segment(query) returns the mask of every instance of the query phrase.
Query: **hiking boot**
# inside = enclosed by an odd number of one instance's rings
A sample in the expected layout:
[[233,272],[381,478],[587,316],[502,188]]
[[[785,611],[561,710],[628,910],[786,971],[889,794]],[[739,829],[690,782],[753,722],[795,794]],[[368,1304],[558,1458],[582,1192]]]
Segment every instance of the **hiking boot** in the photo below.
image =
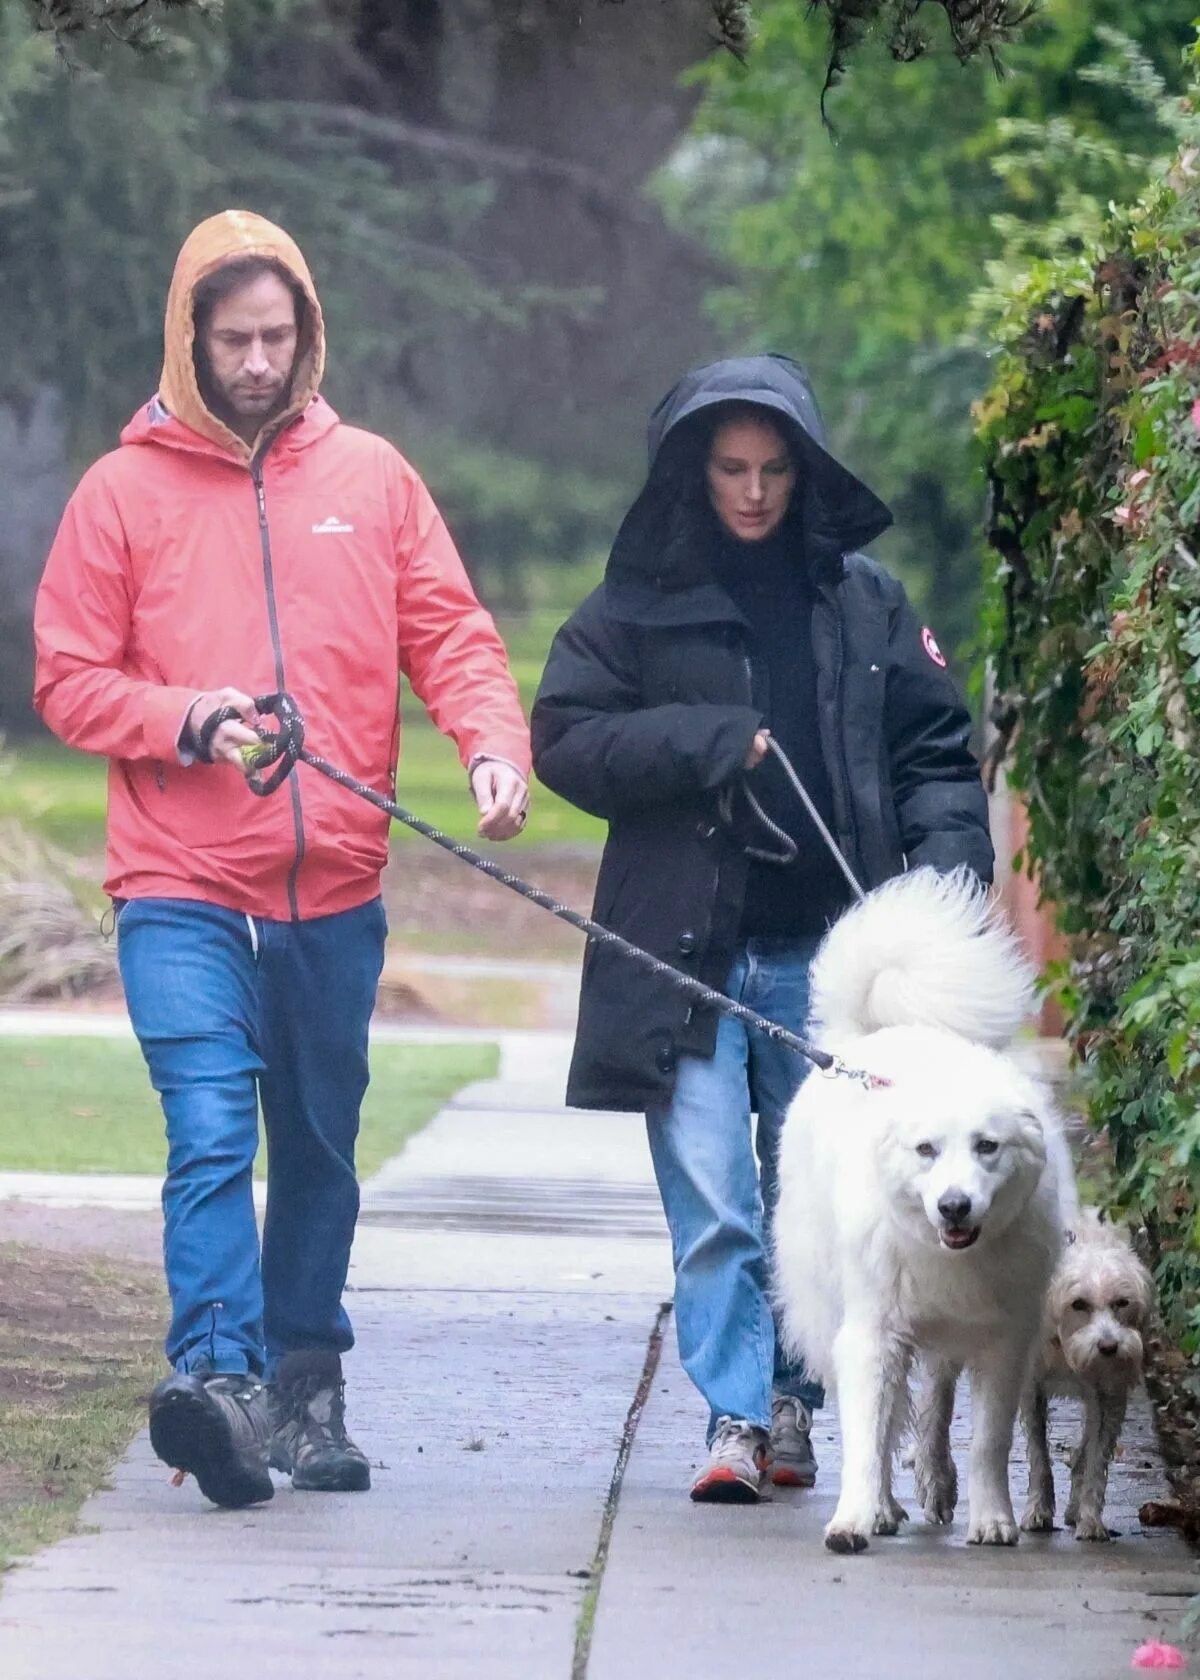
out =
[[274,1490],[268,1467],[269,1419],[266,1392],[260,1380],[250,1374],[215,1373],[206,1369],[194,1373],[176,1372],[155,1386],[149,1401],[150,1441],[158,1458],[179,1471],[194,1475],[203,1495],[218,1506],[237,1508],[271,1500]]
[[793,1396],[775,1396],[772,1405],[772,1418],[770,1434],[771,1480],[777,1486],[811,1488],[815,1483],[818,1468],[811,1441],[812,1415],[803,1402]]
[[339,1353],[324,1349],[306,1349],[286,1355],[280,1363],[270,1391],[272,1434],[270,1454],[271,1467],[291,1473],[295,1489],[315,1491],[364,1491],[370,1488],[370,1468],[365,1454],[348,1438],[345,1425],[344,1381]]
[[748,1504],[757,1502],[761,1496],[768,1458],[767,1431],[724,1415],[719,1419],[709,1450],[709,1459],[692,1484],[690,1497],[695,1502]]

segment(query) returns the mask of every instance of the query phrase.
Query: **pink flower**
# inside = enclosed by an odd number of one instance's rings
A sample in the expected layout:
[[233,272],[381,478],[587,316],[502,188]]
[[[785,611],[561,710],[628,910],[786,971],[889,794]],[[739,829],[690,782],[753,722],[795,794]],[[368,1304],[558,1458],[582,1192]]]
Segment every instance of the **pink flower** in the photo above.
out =
[[1126,504],[1115,508],[1112,515],[1113,522],[1121,526],[1127,526],[1132,523],[1133,514],[1132,508]]
[[1200,432],[1200,398],[1197,398],[1194,402],[1191,409],[1191,419],[1194,427]]
[[[1151,476],[1150,472],[1143,468],[1132,474],[1128,482],[1128,487],[1131,491],[1135,491],[1148,482]],[[1198,399],[1198,406],[1200,406],[1200,399]]]
[[1133,1655],[1131,1666],[1136,1669],[1167,1669],[1178,1670],[1185,1668],[1186,1660],[1184,1654],[1177,1647],[1155,1640],[1150,1640],[1136,1649]]

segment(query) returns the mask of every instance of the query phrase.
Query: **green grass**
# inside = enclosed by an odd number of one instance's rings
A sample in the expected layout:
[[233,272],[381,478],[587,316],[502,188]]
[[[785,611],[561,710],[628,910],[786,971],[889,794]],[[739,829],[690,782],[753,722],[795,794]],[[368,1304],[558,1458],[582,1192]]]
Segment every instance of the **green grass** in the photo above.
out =
[[80,855],[102,850],[106,807],[106,766],[103,760],[68,749],[50,738],[27,742],[5,752],[0,771],[0,818],[17,818],[43,838]]
[[[45,838],[81,855],[102,849],[106,799],[104,760],[71,751],[53,740],[41,739],[13,747],[0,773],[0,817],[18,816]],[[466,841],[475,837],[476,816],[455,747],[430,724],[416,698],[407,693],[403,707],[404,735],[398,778],[398,802],[427,821]],[[565,611],[545,609],[500,624],[527,716],[540,678],[551,638]],[[572,807],[535,782],[531,820],[523,836],[512,844],[523,847],[548,843],[597,843],[603,839],[604,825]],[[397,823],[393,831],[408,840],[417,837]],[[322,743],[315,738],[308,743],[319,754]]]
[[5,1288],[5,1314],[0,1326],[0,1567],[73,1531],[81,1502],[100,1485],[144,1415],[144,1396],[162,1373],[161,1338],[166,1302],[157,1267],[111,1263],[7,1243],[0,1248]]
[[[165,1161],[162,1115],[137,1046],[130,1042],[103,1038],[0,1038],[0,1170],[161,1174]],[[499,1062],[495,1045],[463,1045],[377,1045],[372,1052],[372,1081],[365,1100],[358,1154],[360,1176],[367,1177],[387,1159],[400,1152],[408,1138],[425,1124],[462,1084],[494,1076]],[[265,1153],[260,1149],[258,1171],[265,1171]]]

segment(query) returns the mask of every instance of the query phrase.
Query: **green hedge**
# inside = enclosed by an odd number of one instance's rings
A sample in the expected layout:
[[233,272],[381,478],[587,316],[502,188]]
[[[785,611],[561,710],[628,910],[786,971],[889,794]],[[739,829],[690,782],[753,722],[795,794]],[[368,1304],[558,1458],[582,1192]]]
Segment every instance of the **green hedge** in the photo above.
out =
[[1089,1079],[1093,1117],[1112,1142],[1116,1205],[1148,1230],[1167,1327],[1200,1365],[1200,374],[1200,125],[1190,100],[1169,115],[1181,149],[1134,207],[1098,214],[1095,236],[1032,266],[1010,284],[996,378],[976,417],[991,485],[992,561],[986,642],[997,680],[994,711],[1011,781],[1028,802],[1030,858],[1070,940],[1071,959],[1050,971]]

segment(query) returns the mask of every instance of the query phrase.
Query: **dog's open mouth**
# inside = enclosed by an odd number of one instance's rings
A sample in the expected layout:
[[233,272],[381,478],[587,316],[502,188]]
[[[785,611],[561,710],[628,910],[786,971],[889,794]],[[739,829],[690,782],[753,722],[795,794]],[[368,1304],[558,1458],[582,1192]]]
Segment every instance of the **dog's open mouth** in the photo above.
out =
[[954,1251],[965,1250],[975,1243],[980,1233],[980,1227],[941,1226],[939,1230],[939,1237],[942,1245]]

